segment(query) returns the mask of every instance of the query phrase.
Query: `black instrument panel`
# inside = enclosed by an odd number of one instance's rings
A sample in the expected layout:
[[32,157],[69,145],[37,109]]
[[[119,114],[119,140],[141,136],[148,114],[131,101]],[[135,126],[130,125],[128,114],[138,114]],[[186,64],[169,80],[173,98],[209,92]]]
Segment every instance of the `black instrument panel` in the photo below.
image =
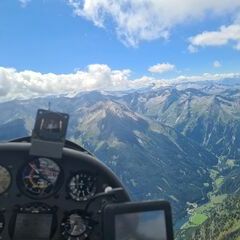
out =
[[[64,148],[62,159],[54,159],[29,155],[30,143],[7,143],[5,144],[0,144],[0,238],[5,240],[14,239],[18,240],[26,239],[81,240],[87,239],[94,240],[98,240],[102,239],[102,209],[108,203],[130,201],[129,196],[116,176],[102,163],[89,154],[70,149]],[[110,189],[123,188],[120,198],[110,194],[105,194],[105,190]]]

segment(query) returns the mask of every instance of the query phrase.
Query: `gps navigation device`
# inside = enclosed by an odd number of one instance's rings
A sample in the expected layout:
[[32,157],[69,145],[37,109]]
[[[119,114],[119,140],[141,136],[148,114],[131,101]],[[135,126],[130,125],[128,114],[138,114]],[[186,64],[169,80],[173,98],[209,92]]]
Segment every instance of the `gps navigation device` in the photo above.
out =
[[111,204],[106,206],[104,210],[104,240],[173,240],[172,220],[171,215],[171,211],[170,204],[165,201],[149,201],[145,202],[132,203],[132,202],[127,203]]

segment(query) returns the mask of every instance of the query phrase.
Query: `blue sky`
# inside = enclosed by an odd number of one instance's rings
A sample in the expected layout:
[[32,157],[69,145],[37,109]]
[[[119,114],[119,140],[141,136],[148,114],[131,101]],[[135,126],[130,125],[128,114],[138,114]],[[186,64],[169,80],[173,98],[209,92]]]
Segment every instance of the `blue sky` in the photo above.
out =
[[[221,5],[218,1],[194,0],[190,1],[182,0],[182,6],[176,7],[179,1],[171,0],[161,3],[157,0],[129,0],[128,4],[123,0],[116,1],[104,0],[0,0],[0,67],[5,70],[11,68],[15,69],[15,73],[20,73],[29,70],[43,74],[53,73],[57,75],[75,73],[76,71],[89,72],[88,66],[94,64],[103,65],[109,67],[110,71],[123,71],[127,69],[131,70],[131,74],[127,74],[131,80],[146,77],[159,79],[176,78],[181,75],[187,76],[198,75],[205,73],[216,74],[239,73],[240,59],[240,0],[223,0]],[[150,66],[155,66],[154,71],[149,71]]]

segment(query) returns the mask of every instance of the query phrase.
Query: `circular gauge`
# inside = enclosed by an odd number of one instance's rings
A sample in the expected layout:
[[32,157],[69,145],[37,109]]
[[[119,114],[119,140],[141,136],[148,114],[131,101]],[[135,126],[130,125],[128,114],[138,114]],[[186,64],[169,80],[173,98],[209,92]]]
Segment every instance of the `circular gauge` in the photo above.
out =
[[96,186],[96,177],[91,174],[91,173],[83,171],[84,172],[78,172],[73,175],[70,180],[68,184],[68,193],[71,198],[76,201],[85,201],[95,195],[97,187]]
[[20,179],[21,183],[20,186],[24,192],[33,197],[38,199],[42,199],[48,197],[56,192],[60,186],[61,180],[63,178],[62,174],[63,175],[61,170],[57,163],[54,162],[54,161],[47,158],[37,158],[35,159],[27,162],[24,166],[19,175],[21,176]]
[[9,171],[4,167],[0,165],[0,194],[4,193],[9,187],[11,183],[11,176]]
[[64,238],[68,240],[82,240],[87,239],[93,228],[93,223],[92,225],[91,220],[89,217],[78,210],[74,211],[70,212],[72,213],[67,214],[65,218],[63,220],[61,226],[61,233]]
[[4,217],[2,213],[0,213],[0,234],[3,230],[5,225],[5,222]]

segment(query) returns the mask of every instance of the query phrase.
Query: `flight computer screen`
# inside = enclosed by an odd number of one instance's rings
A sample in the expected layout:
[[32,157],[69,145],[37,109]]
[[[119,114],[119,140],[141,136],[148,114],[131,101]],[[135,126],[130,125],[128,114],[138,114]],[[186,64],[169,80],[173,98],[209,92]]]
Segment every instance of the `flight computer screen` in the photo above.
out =
[[43,239],[48,239],[50,238],[52,222],[52,218],[53,218],[52,214],[30,214],[20,213],[19,215],[18,213],[16,220],[16,224],[14,236],[14,239],[24,240]]
[[115,239],[118,240],[167,240],[167,235],[165,215],[165,211],[147,211],[143,212],[121,214],[115,215]]

